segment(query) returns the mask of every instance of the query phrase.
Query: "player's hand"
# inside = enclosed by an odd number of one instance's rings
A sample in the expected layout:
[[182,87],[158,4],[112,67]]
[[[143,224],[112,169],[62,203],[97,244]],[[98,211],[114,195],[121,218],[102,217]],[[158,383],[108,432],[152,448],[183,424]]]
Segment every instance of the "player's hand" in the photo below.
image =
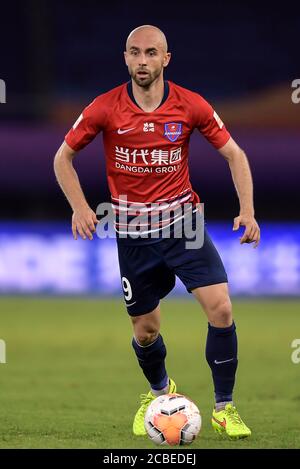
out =
[[242,214],[234,218],[234,222],[233,229],[234,231],[238,230],[241,226],[245,226],[244,234],[240,239],[240,244],[247,243],[254,243],[254,248],[258,247],[260,240],[260,230],[259,226],[254,217],[254,216]]
[[93,239],[93,234],[96,230],[96,226],[98,222],[95,212],[88,206],[83,208],[78,209],[73,212],[72,221],[72,231],[74,239],[77,240],[77,232],[81,237],[84,241],[87,237],[91,240]]

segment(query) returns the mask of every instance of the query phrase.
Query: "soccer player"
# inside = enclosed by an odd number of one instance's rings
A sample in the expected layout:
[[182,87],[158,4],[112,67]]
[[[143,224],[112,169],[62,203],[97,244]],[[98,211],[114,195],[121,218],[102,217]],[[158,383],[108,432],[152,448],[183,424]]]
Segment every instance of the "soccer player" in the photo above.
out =
[[[144,25],[133,30],[128,36],[124,56],[131,80],[99,96],[85,108],[67,135],[55,158],[54,166],[57,179],[73,210],[72,223],[73,236],[92,239],[98,219],[86,200],[72,162],[76,154],[102,132],[105,150],[108,183],[115,213],[115,225],[120,269],[126,307],[132,321],[134,335],[132,345],[140,366],[150,386],[150,392],[141,395],[141,402],[133,423],[133,434],[145,436],[144,417],[148,405],[160,394],[177,392],[175,382],[168,376],[165,364],[166,349],[160,330],[160,299],[173,290],[176,275],[200,303],[208,319],[206,358],[211,369],[215,395],[215,403],[212,415],[212,425],[215,431],[231,438],[244,438],[252,433],[240,417],[233,402],[233,390],[237,365],[237,336],[228,289],[227,275],[219,255],[205,228],[202,248],[186,248],[186,235],[163,237],[162,232],[170,226],[174,227],[184,217],[175,212],[168,218],[159,218],[157,224],[140,224],[139,236],[132,236],[131,220],[133,212],[140,207],[148,215],[157,209],[153,202],[158,203],[162,211],[189,203],[194,217],[199,207],[199,198],[190,185],[188,167],[188,149],[190,136],[195,128],[213,145],[228,162],[239,200],[240,213],[234,220],[233,230],[245,227],[239,243],[252,243],[256,248],[260,239],[260,229],[254,217],[252,177],[246,155],[233,139],[212,106],[200,95],[164,79],[163,73],[171,58],[165,35],[156,26]],[[121,215],[127,213],[127,222],[123,222]]]

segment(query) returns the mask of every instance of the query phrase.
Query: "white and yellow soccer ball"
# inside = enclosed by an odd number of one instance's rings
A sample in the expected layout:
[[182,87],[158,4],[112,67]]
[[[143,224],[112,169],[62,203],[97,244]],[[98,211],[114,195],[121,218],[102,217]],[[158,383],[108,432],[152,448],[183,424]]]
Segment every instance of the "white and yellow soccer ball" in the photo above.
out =
[[155,444],[162,445],[188,445],[196,438],[200,431],[202,421],[199,409],[194,402],[185,396],[177,393],[175,394],[165,394],[154,399],[148,407],[145,416],[145,428],[149,437]]

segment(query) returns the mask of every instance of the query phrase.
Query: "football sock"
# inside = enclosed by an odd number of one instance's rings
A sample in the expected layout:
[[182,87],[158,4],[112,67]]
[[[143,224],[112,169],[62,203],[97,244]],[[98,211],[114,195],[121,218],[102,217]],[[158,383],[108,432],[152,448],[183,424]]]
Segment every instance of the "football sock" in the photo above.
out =
[[233,402],[231,401],[227,401],[223,402],[217,402],[215,405],[215,410],[218,412],[225,409],[225,406],[228,404],[232,404],[233,406]]
[[167,394],[169,391],[169,380],[167,376],[167,385],[161,389],[155,389],[151,388],[151,391],[153,395],[158,396],[165,394]]
[[208,332],[206,346],[206,359],[211,369],[214,385],[216,403],[224,403],[232,402],[232,394],[235,380],[235,376],[238,362],[237,357],[237,339],[235,322],[231,326],[223,328],[214,327],[208,324]]
[[[132,340],[132,345],[135,351],[139,364],[142,369],[145,376],[150,384],[152,391],[161,391],[167,388],[169,383],[168,377],[165,366],[166,348],[161,335],[159,335],[151,344],[144,346],[140,345],[134,336]],[[165,394],[165,391],[161,392]]]

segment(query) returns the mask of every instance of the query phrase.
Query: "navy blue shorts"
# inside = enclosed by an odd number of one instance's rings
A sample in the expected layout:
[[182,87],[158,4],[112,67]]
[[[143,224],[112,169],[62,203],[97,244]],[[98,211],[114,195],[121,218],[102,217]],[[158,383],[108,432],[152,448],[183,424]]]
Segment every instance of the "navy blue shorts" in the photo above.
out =
[[130,316],[136,316],[149,313],[157,307],[160,299],[164,297],[175,287],[175,275],[182,281],[189,293],[194,288],[227,282],[227,275],[220,257],[205,228],[203,247],[196,249],[186,249],[186,238],[164,238],[153,244],[137,245],[125,245],[117,242],[121,279],[127,311]]

